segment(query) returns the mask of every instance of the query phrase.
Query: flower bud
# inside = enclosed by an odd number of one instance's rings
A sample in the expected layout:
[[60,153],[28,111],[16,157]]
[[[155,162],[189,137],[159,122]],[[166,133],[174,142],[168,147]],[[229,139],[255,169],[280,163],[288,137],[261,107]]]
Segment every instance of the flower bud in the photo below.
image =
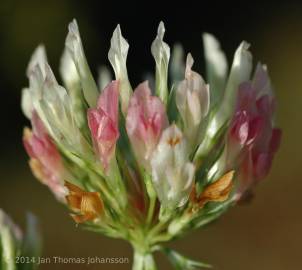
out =
[[24,130],[23,142],[26,150],[28,154],[31,158],[29,163],[34,175],[44,184],[48,186],[57,198],[57,199],[64,202],[65,190],[63,184],[63,180],[66,175],[63,165],[61,157],[55,145],[47,134],[44,126],[38,115],[34,112],[32,116],[32,122],[33,132],[26,128]]
[[87,113],[88,120],[88,124],[90,129],[94,145],[95,150],[98,155],[104,169],[107,170],[109,163],[115,153],[116,142],[119,136],[118,123],[118,108],[119,86],[119,81],[112,81],[101,93],[99,97],[96,109],[89,109]]

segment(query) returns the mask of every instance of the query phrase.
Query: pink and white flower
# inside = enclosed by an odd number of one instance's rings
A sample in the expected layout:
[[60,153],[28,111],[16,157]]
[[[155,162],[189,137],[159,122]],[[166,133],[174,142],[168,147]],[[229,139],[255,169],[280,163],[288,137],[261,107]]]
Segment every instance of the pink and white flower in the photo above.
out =
[[236,196],[240,198],[244,193],[247,190],[267,175],[270,169],[273,157],[279,146],[281,138],[281,130],[274,127],[273,117],[275,106],[275,100],[273,96],[269,78],[265,67],[259,64],[257,67],[253,80],[240,84],[236,111],[232,121],[229,136],[229,156],[233,157],[239,154],[241,156],[242,164],[239,171],[239,188]]
[[[275,127],[273,119],[275,106],[275,101],[266,68],[259,64],[252,79],[253,64],[248,42],[243,41],[236,51],[229,71],[225,55],[216,39],[210,34],[203,34],[207,75],[206,82],[200,74],[192,70],[193,58],[188,54],[185,68],[182,49],[177,45],[173,51],[169,68],[170,47],[164,40],[165,28],[162,22],[158,26],[157,35],[150,48],[155,61],[155,73],[148,76],[154,84],[154,93],[150,89],[147,82],[142,83],[133,91],[128,77],[127,60],[129,45],[123,36],[119,24],[114,31],[108,56],[117,81],[111,81],[110,72],[104,67],[100,73],[100,85],[105,85],[104,90],[100,92],[87,63],[77,23],[74,19],[70,24],[60,68],[65,88],[59,85],[47,61],[44,46],[39,46],[32,56],[27,72],[29,86],[22,91],[22,110],[32,123],[33,131],[24,129],[24,145],[31,158],[30,165],[35,176],[51,189],[74,212],[72,216],[77,223],[83,223],[85,228],[130,241],[135,250],[133,269],[156,269],[151,253],[163,242],[180,236],[189,229],[204,226],[221,215],[235,201],[241,199],[257,183],[268,174],[274,156],[280,144],[281,131]],[[182,269],[186,266],[205,266],[162,248],[176,266]],[[69,193],[65,200],[64,179]]]
[[34,175],[44,184],[48,186],[59,200],[64,201],[65,192],[64,183],[64,175],[66,175],[65,171],[60,154],[57,148],[51,139],[48,135],[44,126],[41,120],[35,111],[32,114],[32,125],[33,129],[32,131],[27,128],[24,129],[23,143],[28,154],[31,158],[29,163]]
[[110,161],[114,155],[115,151],[116,142],[119,136],[118,123],[118,108],[119,86],[119,81],[113,81],[102,91],[98,100],[96,109],[89,109],[87,113],[88,123],[91,133],[95,149],[98,155],[102,165],[106,172],[109,165]]
[[188,143],[181,131],[175,124],[173,124],[166,129],[165,129],[157,146],[153,154],[151,162],[152,170],[152,180],[159,199],[164,208],[173,209],[184,205],[187,201],[191,192],[194,179],[195,167],[189,160]]
[[126,121],[126,129],[137,159],[146,168],[150,168],[150,158],[160,138],[163,129],[168,125],[168,121],[164,104],[162,102],[158,97],[150,95],[152,94],[147,82],[143,82],[135,90],[130,100]]

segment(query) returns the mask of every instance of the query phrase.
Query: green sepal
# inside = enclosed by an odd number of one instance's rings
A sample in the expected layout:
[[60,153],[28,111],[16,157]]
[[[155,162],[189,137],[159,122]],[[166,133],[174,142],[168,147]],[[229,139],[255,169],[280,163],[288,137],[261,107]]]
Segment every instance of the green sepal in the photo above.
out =
[[191,221],[190,228],[195,229],[206,226],[207,225],[211,223],[217,219],[224,213],[225,213],[228,208],[232,206],[234,202],[233,201],[232,199],[228,199],[228,200],[222,203],[220,202],[210,202],[201,210],[199,214],[197,214],[195,218]]
[[188,258],[189,257],[184,256],[177,252],[169,248],[163,247],[161,247],[160,250],[161,251],[167,256],[169,260],[176,270],[189,270],[206,269],[211,268],[213,267],[209,264],[193,260]]
[[181,120],[180,118],[176,104],[175,97],[176,90],[177,88],[175,84],[172,87],[170,92],[169,95],[167,107],[167,112],[168,118],[170,123],[174,123],[173,122],[177,123]]

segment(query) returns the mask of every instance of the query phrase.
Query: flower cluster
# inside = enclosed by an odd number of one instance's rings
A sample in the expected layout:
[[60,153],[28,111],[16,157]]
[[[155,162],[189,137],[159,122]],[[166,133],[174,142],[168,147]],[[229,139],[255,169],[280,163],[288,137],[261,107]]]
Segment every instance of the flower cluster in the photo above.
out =
[[[32,125],[32,130],[25,128],[23,141],[30,158],[30,166],[35,176],[51,189],[57,198],[71,209],[73,219],[84,228],[129,241],[135,249],[133,269],[157,269],[151,254],[156,250],[164,252],[179,269],[189,269],[208,266],[194,261],[160,245],[164,242],[180,236],[189,230],[203,226],[217,218],[231,206],[249,194],[257,183],[267,175],[281,139],[281,131],[274,127],[275,100],[266,66],[259,63],[253,73],[252,58],[247,42],[242,42],[236,51],[230,68],[217,40],[210,34],[203,35],[207,75],[207,81],[193,69],[194,57],[189,53],[184,61],[182,47],[174,46],[170,62],[170,47],[164,41],[165,25],[160,22],[156,37],[151,46],[151,52],[155,61],[155,77],[143,82],[133,89],[128,78],[126,63],[129,45],[123,37],[119,26],[114,30],[108,57],[115,74],[115,80],[111,80],[110,72],[104,66],[101,70],[97,85],[88,66],[76,20],[70,23],[60,67],[64,87],[58,83],[47,61],[44,46],[38,46],[31,59],[27,71],[29,86],[22,91],[22,108]],[[155,85],[153,90],[149,85]]]

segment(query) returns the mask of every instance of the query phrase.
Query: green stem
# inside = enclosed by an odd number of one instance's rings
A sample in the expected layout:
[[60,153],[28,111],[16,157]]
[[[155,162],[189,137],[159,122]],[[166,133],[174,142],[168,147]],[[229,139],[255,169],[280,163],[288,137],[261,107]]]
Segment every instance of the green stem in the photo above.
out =
[[158,223],[152,228],[151,229],[148,234],[149,235],[149,239],[151,239],[155,236],[161,231],[166,228],[168,222],[167,220],[165,221],[161,221]]
[[134,252],[133,263],[132,270],[157,270],[156,264],[153,256],[152,252],[148,251],[141,251],[137,249],[135,249]]
[[157,196],[152,183],[151,175],[150,175],[147,173],[143,173],[144,179],[145,184],[149,199],[149,207],[148,209],[146,223],[147,227],[152,223],[156,202],[156,200]]
[[147,220],[146,222],[148,227],[151,224],[155,208],[156,202],[156,197],[154,196],[150,198],[149,208],[148,211],[147,216]]

